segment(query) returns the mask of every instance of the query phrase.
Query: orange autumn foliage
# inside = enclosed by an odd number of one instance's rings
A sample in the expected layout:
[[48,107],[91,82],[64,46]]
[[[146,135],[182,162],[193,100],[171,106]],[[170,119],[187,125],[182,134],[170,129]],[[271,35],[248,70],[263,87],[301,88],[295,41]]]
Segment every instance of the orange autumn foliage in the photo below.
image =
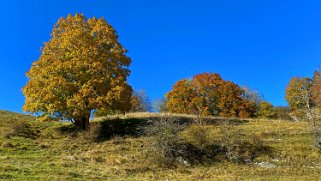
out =
[[214,73],[204,73],[196,75],[191,79],[184,79],[177,82],[173,87],[171,91],[166,94],[168,99],[167,106],[169,112],[176,113],[207,115],[230,117],[252,117],[255,112],[255,103],[242,98],[243,90],[236,84],[232,82],[223,80],[219,74]]

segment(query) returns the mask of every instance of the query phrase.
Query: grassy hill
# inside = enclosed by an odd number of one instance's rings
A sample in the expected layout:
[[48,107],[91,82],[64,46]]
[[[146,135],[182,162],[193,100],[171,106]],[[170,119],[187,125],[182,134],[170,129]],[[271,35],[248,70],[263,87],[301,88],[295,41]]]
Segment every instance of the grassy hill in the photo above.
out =
[[[278,120],[259,120],[255,119],[247,120],[227,120],[219,118],[208,118],[204,128],[209,131],[208,140],[219,145],[223,137],[228,137],[231,142],[239,140],[260,140],[259,144],[264,146],[264,152],[255,152],[252,160],[248,162],[236,162],[225,159],[215,159],[199,164],[194,164],[190,166],[180,165],[173,167],[161,167],[149,161],[149,156],[146,152],[146,146],[152,137],[142,135],[139,130],[148,124],[148,120],[156,121],[163,115],[155,114],[131,114],[124,116],[105,117],[94,120],[94,124],[100,124],[103,131],[99,132],[98,139],[93,140],[90,134],[98,134],[94,132],[88,133],[78,133],[73,131],[69,123],[45,122],[36,122],[33,117],[4,111],[0,111],[0,179],[27,180],[163,180],[167,179],[172,180],[318,180],[321,173],[321,153],[314,147],[309,122],[294,122]],[[172,116],[185,122],[193,122],[194,116],[172,115]],[[253,149],[249,148],[250,144],[236,149],[243,150],[242,154],[248,155]],[[188,132],[183,131],[181,136],[193,144]],[[22,120],[26,121],[28,124],[23,123]]]

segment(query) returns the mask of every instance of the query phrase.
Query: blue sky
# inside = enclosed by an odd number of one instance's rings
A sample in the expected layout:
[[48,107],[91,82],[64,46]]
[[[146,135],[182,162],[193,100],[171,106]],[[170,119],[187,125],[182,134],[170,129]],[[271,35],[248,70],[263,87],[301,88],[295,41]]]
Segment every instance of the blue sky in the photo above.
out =
[[156,1],[146,0],[138,0],[134,1],[126,0],[62,0],[40,1],[31,0],[25,1],[8,0],[0,2],[0,15],[1,19],[0,38],[0,109],[22,112],[21,108],[24,102],[21,88],[26,84],[27,80],[25,73],[30,67],[32,62],[38,59],[42,44],[49,40],[51,31],[58,18],[69,14],[82,13],[87,17],[104,17],[117,31],[119,35],[119,40],[129,51],[129,55],[132,59],[130,83],[136,90],[144,89],[152,99],[161,98],[171,87],[179,79],[190,77],[198,73],[207,72],[217,72],[225,79],[256,89],[264,95],[265,99],[276,105],[286,105],[284,98],[284,90],[289,79],[294,76],[312,76],[313,72],[321,63],[321,1],[306,1],[286,0],[282,1],[234,0],[225,1],[205,0],[192,1],[184,0],[160,0]]

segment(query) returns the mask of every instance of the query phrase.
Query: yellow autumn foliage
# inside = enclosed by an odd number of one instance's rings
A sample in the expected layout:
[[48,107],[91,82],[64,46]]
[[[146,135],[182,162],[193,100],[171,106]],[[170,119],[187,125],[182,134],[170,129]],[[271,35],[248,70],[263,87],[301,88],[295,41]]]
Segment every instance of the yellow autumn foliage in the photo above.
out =
[[51,39],[45,43],[42,49],[40,58],[32,64],[31,69],[26,73],[29,80],[27,84],[23,89],[26,100],[22,110],[34,113],[38,113],[42,120],[52,118],[67,119],[75,122],[78,127],[85,130],[89,125],[89,118],[92,111],[98,109],[104,108],[117,109],[125,111],[130,110],[129,103],[132,90],[127,83],[127,78],[130,73],[128,67],[132,61],[126,54],[127,50],[118,42],[118,36],[115,30],[103,19],[92,18],[86,19],[83,15],[77,14],[75,15],[69,15],[65,18],[60,18],[53,28],[51,35]]

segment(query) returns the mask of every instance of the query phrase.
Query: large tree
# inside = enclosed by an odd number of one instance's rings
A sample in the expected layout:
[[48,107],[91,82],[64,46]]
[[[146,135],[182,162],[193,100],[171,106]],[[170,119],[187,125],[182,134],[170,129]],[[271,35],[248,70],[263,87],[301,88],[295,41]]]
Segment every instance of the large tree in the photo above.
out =
[[69,15],[65,18],[60,18],[53,28],[51,35],[51,39],[45,43],[42,49],[40,58],[32,64],[31,69],[26,73],[29,80],[23,91],[26,98],[25,104],[23,107],[24,111],[38,114],[42,120],[53,118],[67,119],[73,122],[78,128],[83,130],[88,128],[90,115],[93,110],[109,107],[112,109],[123,109],[127,111],[131,108],[127,106],[129,102],[132,89],[126,82],[130,72],[128,68],[132,60],[126,54],[126,50],[118,41],[118,36],[112,26],[103,19],[92,18],[86,19],[83,15],[77,14],[73,16]]
[[254,115],[255,109],[255,102],[247,100],[242,97],[244,91],[236,84],[232,82],[223,80],[219,74],[211,73],[204,73],[196,75],[191,79],[184,79],[177,82],[173,87],[171,91],[166,94],[167,99],[168,97],[167,107],[169,112],[176,113],[181,113],[203,115],[225,116],[230,117],[250,117]]

